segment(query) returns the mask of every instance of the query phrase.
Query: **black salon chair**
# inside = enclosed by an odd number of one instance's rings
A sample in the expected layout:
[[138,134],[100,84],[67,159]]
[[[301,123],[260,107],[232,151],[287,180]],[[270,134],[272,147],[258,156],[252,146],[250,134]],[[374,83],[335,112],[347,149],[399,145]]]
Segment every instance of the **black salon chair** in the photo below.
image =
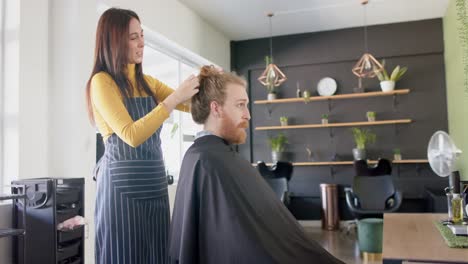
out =
[[292,163],[288,162],[278,161],[270,168],[262,161],[257,162],[257,168],[260,173],[276,194],[279,199],[288,207],[290,202],[289,181],[292,177],[293,167]]
[[394,212],[401,206],[402,198],[402,192],[395,188],[391,173],[391,165],[390,161],[384,159],[380,159],[376,166],[368,166],[367,162],[364,160],[355,161],[354,164],[356,175],[353,180],[352,188],[345,188],[347,205],[351,211],[358,219],[371,216],[376,216],[381,217],[383,213]]

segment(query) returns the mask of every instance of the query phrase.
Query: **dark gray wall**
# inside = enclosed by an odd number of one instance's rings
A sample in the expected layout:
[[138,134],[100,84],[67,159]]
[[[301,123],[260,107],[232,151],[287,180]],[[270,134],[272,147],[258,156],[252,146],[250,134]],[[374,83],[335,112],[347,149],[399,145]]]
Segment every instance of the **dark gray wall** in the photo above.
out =
[[[368,27],[368,50],[379,60],[386,58],[387,69],[391,69],[398,64],[409,67],[408,72],[397,85],[397,89],[411,89],[410,93],[406,95],[357,99],[337,100],[331,102],[330,122],[364,121],[366,111],[377,111],[377,119],[390,119],[411,118],[414,122],[410,124],[378,126],[369,127],[377,134],[377,142],[369,148],[370,159],[382,157],[391,159],[393,148],[400,147],[404,159],[425,159],[427,146],[430,136],[437,130],[448,130],[447,117],[442,19],[374,26]],[[327,76],[335,79],[338,84],[337,94],[352,93],[357,84],[357,79],[350,70],[364,52],[363,28],[353,28],[333,31],[274,37],[273,41],[275,62],[289,78],[280,88],[280,97],[284,98],[295,97],[297,81],[302,90],[307,89],[316,95],[316,85],[320,79]],[[281,131],[255,131],[253,127],[260,126],[279,125],[279,116],[289,116],[293,124],[319,123],[321,114],[328,113],[329,106],[327,102],[296,103],[267,105],[254,105],[253,101],[266,99],[266,90],[257,80],[264,68],[264,56],[268,54],[268,38],[231,42],[232,61],[232,69],[245,76],[249,83],[250,108],[252,117],[248,143],[240,147],[241,153],[252,162],[260,160],[270,161],[270,150],[267,143],[268,136],[275,135]],[[290,185],[294,196],[290,209],[298,219],[318,219],[320,215],[319,183],[338,183],[341,187],[350,185],[354,174],[353,166],[296,167]],[[329,129],[308,129],[283,130],[290,142],[287,148],[291,162],[309,161],[305,147],[311,148],[315,153],[314,157],[316,161],[329,161],[335,153],[342,160],[352,160],[351,149],[355,146],[349,128],[333,128],[331,138]],[[394,177],[399,187],[403,190],[405,199],[401,210],[418,212],[426,210],[425,187],[441,188],[447,184],[447,180],[438,177],[430,169],[428,163],[419,165],[394,165]],[[366,91],[380,91],[378,79],[363,80]],[[341,200],[340,209],[342,218],[350,218],[341,190],[340,194]]]

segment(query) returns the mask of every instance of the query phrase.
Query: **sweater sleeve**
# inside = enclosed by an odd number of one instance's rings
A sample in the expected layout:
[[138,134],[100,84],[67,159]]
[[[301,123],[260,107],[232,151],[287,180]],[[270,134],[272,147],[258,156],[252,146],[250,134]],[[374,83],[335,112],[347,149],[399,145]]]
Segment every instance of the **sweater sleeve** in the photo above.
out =
[[[158,102],[161,102],[165,100],[168,96],[174,92],[174,90],[159,80],[148,75],[145,75],[150,86],[155,95],[156,95]],[[177,110],[186,112],[190,112],[190,103],[189,105],[190,99],[188,102],[177,105],[176,108]]]
[[133,120],[127,110],[124,104],[123,99],[116,84],[108,74],[104,73],[98,73],[92,78],[91,85],[91,100],[95,109],[109,126],[124,142],[133,147],[137,147],[149,138],[162,124],[170,115],[164,105],[160,104],[147,114],[138,120]]

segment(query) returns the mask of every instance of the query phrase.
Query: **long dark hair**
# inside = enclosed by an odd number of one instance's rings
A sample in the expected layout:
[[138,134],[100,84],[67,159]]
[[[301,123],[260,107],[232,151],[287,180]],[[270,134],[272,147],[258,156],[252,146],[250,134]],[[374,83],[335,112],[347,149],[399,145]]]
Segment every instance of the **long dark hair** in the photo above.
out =
[[[96,41],[94,63],[92,72],[86,86],[86,99],[88,115],[91,122],[94,126],[95,121],[93,111],[90,93],[91,80],[96,73],[105,72],[109,74],[115,82],[119,88],[121,95],[126,99],[132,96],[132,89],[131,84],[127,77],[126,70],[128,62],[128,52],[129,24],[131,19],[134,18],[140,21],[138,15],[134,12],[130,10],[115,8],[110,8],[103,13],[99,20],[96,33]],[[148,84],[145,80],[143,75],[141,63],[135,65],[136,88],[145,92],[149,95],[156,99]]]

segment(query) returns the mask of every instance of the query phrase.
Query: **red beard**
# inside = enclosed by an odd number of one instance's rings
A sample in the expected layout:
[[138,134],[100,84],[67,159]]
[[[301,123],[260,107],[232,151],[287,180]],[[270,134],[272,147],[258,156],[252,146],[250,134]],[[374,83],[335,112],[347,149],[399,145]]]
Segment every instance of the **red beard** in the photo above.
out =
[[245,129],[249,127],[247,126],[249,125],[247,121],[242,121],[238,124],[236,125],[232,119],[227,116],[225,116],[222,120],[221,131],[222,137],[226,140],[231,144],[241,144],[245,143],[247,135]]

